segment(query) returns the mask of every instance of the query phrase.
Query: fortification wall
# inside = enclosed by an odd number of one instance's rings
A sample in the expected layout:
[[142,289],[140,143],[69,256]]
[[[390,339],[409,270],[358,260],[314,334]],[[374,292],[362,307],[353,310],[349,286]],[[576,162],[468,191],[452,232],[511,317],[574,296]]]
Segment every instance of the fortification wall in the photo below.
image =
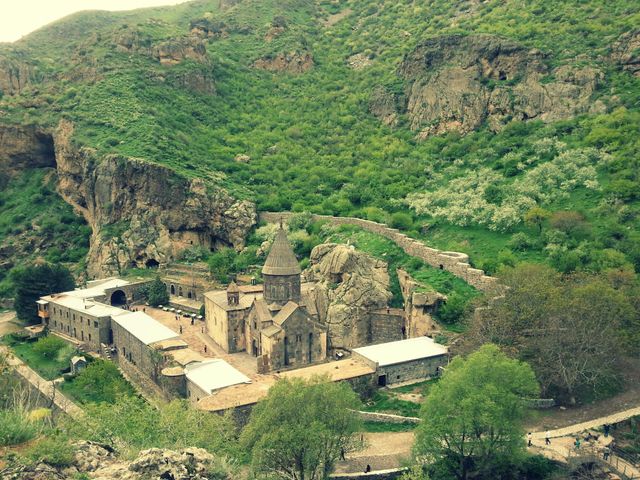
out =
[[[373,233],[380,235],[394,242],[407,254],[420,259],[434,268],[439,268],[450,272],[476,288],[484,292],[497,290],[499,288],[496,278],[485,275],[484,271],[470,266],[468,254],[457,252],[443,251],[429,247],[421,242],[406,235],[398,230],[377,222],[351,217],[338,217],[323,215],[312,215],[314,221],[326,221],[334,225],[355,225]],[[295,213],[289,212],[261,212],[258,220],[270,223],[277,223],[281,218],[285,221]]]

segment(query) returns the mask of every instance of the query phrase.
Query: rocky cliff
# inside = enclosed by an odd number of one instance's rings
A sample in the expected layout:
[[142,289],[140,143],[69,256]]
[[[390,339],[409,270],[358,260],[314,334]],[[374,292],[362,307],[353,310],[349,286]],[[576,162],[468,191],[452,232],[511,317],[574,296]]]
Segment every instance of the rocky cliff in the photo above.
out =
[[184,178],[167,168],[141,160],[112,156],[97,160],[92,149],[76,147],[72,142],[73,124],[62,120],[54,135],[59,191],[65,200],[75,206],[82,213],[93,230],[88,266],[90,276],[115,274],[123,268],[154,266],[172,261],[183,249],[196,245],[211,249],[223,246],[242,247],[247,233],[256,220],[255,206],[247,201],[236,201],[223,188],[210,188],[201,180]]
[[223,466],[220,460],[201,448],[187,448],[180,450],[151,449],[140,452],[134,460],[127,461],[118,457],[111,447],[85,441],[77,443],[73,462],[69,467],[56,467],[43,462],[36,463],[30,466],[9,467],[0,471],[1,478],[8,480],[70,480],[80,478],[89,478],[95,480],[110,480],[115,479],[128,480],[166,479],[181,480],[230,480],[232,477],[228,469]]
[[49,133],[42,129],[35,126],[10,126],[0,125],[0,186],[13,171],[29,168],[55,167],[55,159],[53,139]]
[[635,30],[637,31],[628,32],[624,34],[614,43],[610,57],[613,62],[621,66],[625,70],[636,76],[640,76],[640,30]]
[[18,94],[29,85],[39,80],[40,76],[35,65],[23,59],[27,54],[13,47],[5,47],[0,52],[0,98],[4,95],[13,95]]
[[274,56],[266,56],[256,60],[253,65],[255,68],[275,72],[285,72],[295,74],[300,74],[309,70],[313,67],[314,63],[311,53],[304,51],[294,51],[286,53],[280,53]]
[[305,280],[317,282],[313,295],[321,321],[328,325],[332,348],[352,348],[366,344],[371,334],[371,327],[368,312],[386,307],[392,296],[389,287],[390,283],[386,263],[376,259],[347,245],[329,243],[316,246],[311,252],[309,268],[304,272]]
[[[509,121],[538,119],[546,122],[567,119],[577,114],[602,110],[605,105],[593,100],[594,93],[604,75],[596,68],[563,66],[554,69],[549,66],[549,60],[543,52],[491,35],[475,34],[471,35],[445,35],[429,39],[419,45],[403,59],[398,73],[406,83],[406,103],[404,109],[412,129],[418,131],[419,139],[453,130],[466,133],[476,129],[486,121],[492,130],[498,130]],[[388,108],[390,101],[377,92],[376,97],[384,100],[372,103],[372,112],[388,123],[393,117]]]

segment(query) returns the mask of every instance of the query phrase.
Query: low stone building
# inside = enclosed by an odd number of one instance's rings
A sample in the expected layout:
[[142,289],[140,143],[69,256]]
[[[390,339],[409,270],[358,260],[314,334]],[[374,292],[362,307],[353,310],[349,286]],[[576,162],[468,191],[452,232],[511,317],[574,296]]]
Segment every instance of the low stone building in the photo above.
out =
[[438,344],[428,337],[418,337],[414,338],[357,348],[352,351],[353,358],[366,363],[376,370],[378,387],[414,380],[419,380],[440,375],[440,369],[448,364],[448,348]]
[[251,383],[250,379],[225,361],[220,359],[214,359],[205,361],[192,363],[184,368],[186,380],[186,395],[192,402],[196,403],[201,399],[213,394],[217,391],[235,385],[240,384]]
[[165,357],[163,353],[171,350],[187,348],[187,343],[180,339],[177,333],[142,312],[126,312],[126,313],[112,317],[113,343],[116,348],[118,363],[128,362],[144,374],[156,381],[165,362]]

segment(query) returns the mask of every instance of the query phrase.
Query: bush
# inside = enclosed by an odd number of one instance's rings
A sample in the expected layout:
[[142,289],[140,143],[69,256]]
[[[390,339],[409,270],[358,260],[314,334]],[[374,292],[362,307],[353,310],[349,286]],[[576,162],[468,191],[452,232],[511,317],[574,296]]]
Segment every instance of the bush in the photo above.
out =
[[169,302],[169,295],[166,288],[165,284],[161,281],[160,277],[156,277],[153,282],[148,284],[142,289],[142,293],[146,299],[148,303],[152,306],[165,305]]
[[67,467],[72,465],[74,461],[74,448],[67,440],[60,437],[45,437],[28,450],[27,456],[35,463],[42,462],[55,467]]
[[38,432],[38,428],[34,422],[30,421],[24,413],[17,410],[0,410],[0,446],[6,446],[20,444],[30,440],[35,437]]
[[436,314],[438,320],[446,324],[453,324],[457,323],[463,319],[468,303],[466,299],[457,293],[453,293],[448,296],[447,301],[438,310]]
[[390,224],[391,222],[391,227],[396,228],[402,230],[410,230],[413,225],[413,220],[412,216],[406,213],[402,212],[397,212],[392,214]]
[[33,351],[42,357],[49,360],[54,360],[57,358],[59,351],[68,345],[65,341],[58,337],[53,335],[50,335],[43,338],[40,338],[33,347]]
[[574,211],[559,211],[552,214],[550,219],[550,223],[552,227],[565,233],[570,236],[575,238],[584,236],[589,233],[589,227],[584,217],[581,213]]
[[508,244],[509,248],[516,251],[524,251],[530,248],[535,244],[534,240],[523,232],[518,232],[512,236]]

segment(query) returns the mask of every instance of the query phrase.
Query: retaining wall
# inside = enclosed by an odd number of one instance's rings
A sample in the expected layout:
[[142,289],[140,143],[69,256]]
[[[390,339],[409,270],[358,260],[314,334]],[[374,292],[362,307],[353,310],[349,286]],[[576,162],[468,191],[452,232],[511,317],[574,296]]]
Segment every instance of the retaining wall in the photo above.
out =
[[407,468],[395,468],[397,469],[392,469],[373,471],[366,473],[344,473],[332,474],[329,478],[336,480],[346,480],[350,479],[365,480],[392,480],[398,478],[408,470]]
[[417,417],[408,417],[390,414],[375,412],[357,411],[358,415],[365,421],[384,423],[404,424],[406,423],[417,424],[421,422],[421,419]]
[[[396,229],[388,227],[387,225],[367,220],[351,217],[338,217],[323,215],[311,215],[314,221],[324,220],[334,225],[355,225],[373,233],[380,235],[394,242],[407,254],[420,259],[434,268],[439,268],[450,272],[481,291],[493,291],[499,288],[496,278],[485,275],[484,271],[470,267],[468,254],[457,252],[443,251],[429,247],[419,241],[408,236]],[[295,214],[291,212],[261,212],[258,220],[270,223],[276,223],[281,219],[286,220]]]

